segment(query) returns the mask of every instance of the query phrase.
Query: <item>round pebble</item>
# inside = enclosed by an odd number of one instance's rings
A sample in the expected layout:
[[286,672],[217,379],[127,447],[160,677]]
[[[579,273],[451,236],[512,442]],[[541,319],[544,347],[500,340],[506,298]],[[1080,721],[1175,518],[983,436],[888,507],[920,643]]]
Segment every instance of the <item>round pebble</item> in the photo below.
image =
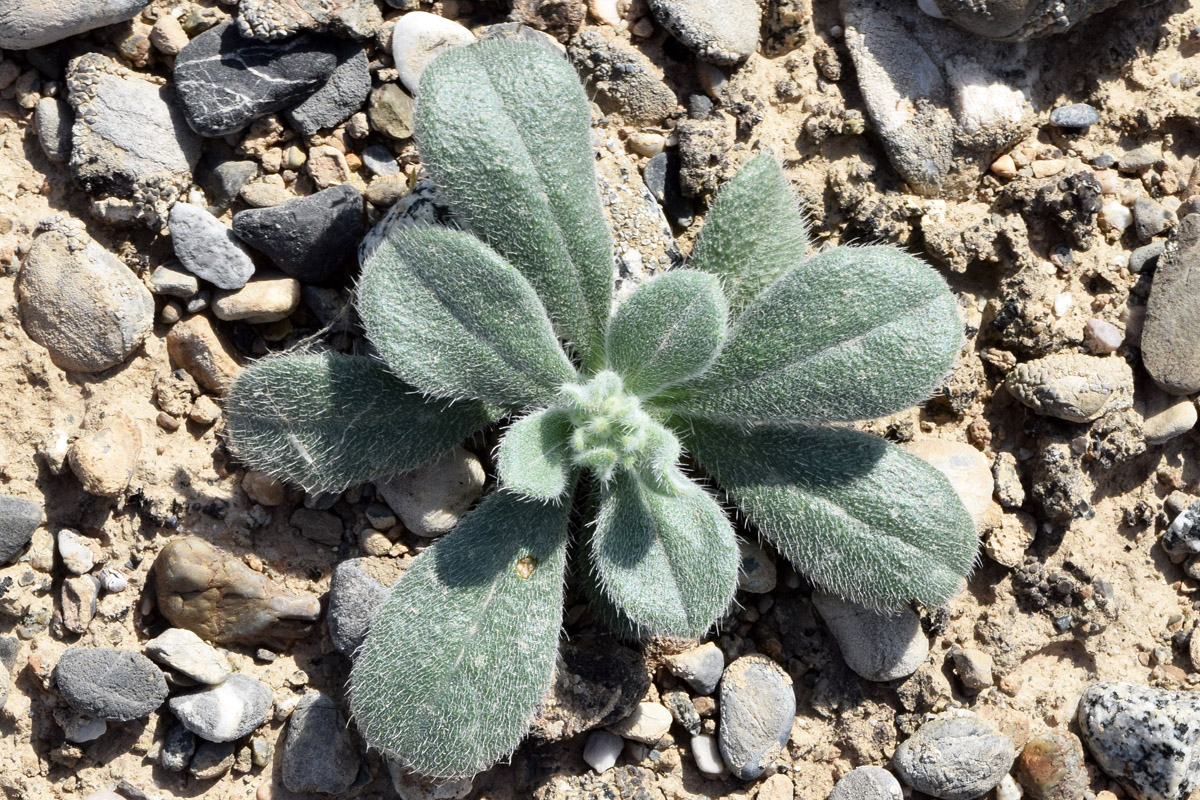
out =
[[392,56],[401,81],[411,94],[416,95],[419,89],[420,77],[425,67],[444,49],[471,43],[476,39],[469,30],[453,20],[423,11],[411,11],[400,18],[393,28],[392,39]]
[[738,658],[726,668],[721,681],[719,739],[721,756],[731,773],[742,780],[753,780],[761,775],[781,753],[789,738],[796,707],[796,700],[791,679],[779,665],[765,656],[754,654]]
[[1012,741],[979,716],[970,712],[947,712],[920,726],[914,735],[899,745],[893,757],[893,766],[903,782],[914,789],[942,800],[971,800],[987,793],[1009,772],[1016,755]]
[[827,800],[902,800],[902,787],[893,775],[886,770],[875,766],[862,766],[853,770],[840,779]]
[[113,721],[127,721],[145,717],[159,707],[167,697],[168,689],[163,673],[146,657],[138,653],[108,648],[72,647],[63,652],[53,672],[53,681],[61,698],[76,710],[87,715]]
[[604,730],[597,730],[590,733],[584,748],[583,755],[584,760],[596,773],[603,773],[615,765],[624,745],[623,739],[615,734]]

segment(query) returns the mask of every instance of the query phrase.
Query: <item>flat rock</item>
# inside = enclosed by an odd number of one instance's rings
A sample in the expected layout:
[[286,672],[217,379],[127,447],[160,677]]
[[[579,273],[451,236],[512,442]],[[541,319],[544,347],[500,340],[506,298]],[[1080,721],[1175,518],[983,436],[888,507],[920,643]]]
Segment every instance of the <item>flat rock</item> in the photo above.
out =
[[85,233],[80,225],[54,223],[50,229],[37,236],[29,250],[17,281],[17,289],[23,323],[30,338],[47,349],[56,365],[69,372],[99,372],[122,363],[139,347],[152,328],[154,319],[154,298],[133,272]]
[[789,738],[796,711],[796,700],[791,678],[778,664],[763,655],[753,654],[738,658],[727,667],[721,681],[719,735],[720,754],[731,774],[742,780],[755,780],[779,757]]
[[178,203],[170,210],[169,227],[176,257],[188,271],[222,289],[238,289],[245,285],[255,271],[255,265],[245,246],[234,233],[203,207],[187,203]]
[[227,658],[193,632],[182,628],[171,628],[145,643],[145,652],[152,659],[200,683],[214,685],[224,682],[232,670]]
[[709,642],[684,652],[666,657],[665,664],[672,674],[686,681],[698,695],[710,695],[717,687],[725,668],[725,655],[715,643]]
[[0,495],[0,567],[16,558],[30,541],[34,533],[41,524],[44,518],[42,505],[32,500],[8,495]]
[[813,592],[812,600],[837,642],[847,665],[856,673],[867,680],[882,682],[906,677],[914,673],[924,661],[929,651],[929,643],[921,627],[919,615],[908,607],[894,614],[881,613],[822,592]]
[[163,547],[155,561],[154,568],[159,609],[175,626],[191,630],[207,641],[218,643],[267,644],[290,641],[309,634],[312,622],[319,617],[320,605],[316,597],[292,595],[284,591],[263,574],[254,571],[231,555],[196,537],[184,537],[173,540]]
[[377,492],[411,532],[429,538],[440,536],[452,530],[459,520],[482,494],[485,478],[484,471],[479,459],[459,445],[444,455],[410,472],[389,480],[376,482]]
[[65,3],[54,0],[8,0],[0,6],[0,49],[23,50],[44,46],[77,34],[134,18],[150,0],[81,0]]
[[166,681],[161,671],[146,657],[138,653],[108,648],[72,647],[64,651],[53,671],[53,680],[59,696],[73,708],[81,713],[111,721],[127,721],[146,717],[163,703],[168,693]]
[[1102,357],[1063,351],[1018,365],[1007,377],[1004,385],[1012,395],[1035,412],[1073,422],[1085,422],[1094,420],[1109,412],[1131,408],[1133,404],[1133,373],[1128,363],[1119,356]]
[[902,800],[902,787],[893,775],[886,770],[875,766],[863,766],[854,769],[839,780],[827,800]]
[[401,81],[410,94],[416,95],[419,89],[420,77],[425,67],[443,50],[449,47],[465,45],[475,41],[475,36],[464,26],[452,20],[423,11],[411,11],[402,16],[395,24],[392,35],[392,55]]
[[282,775],[284,786],[292,792],[315,792],[325,794],[339,794],[349,789],[356,779],[359,770],[360,760],[345,717],[334,699],[320,692],[312,691],[303,697],[289,719],[283,754]]
[[363,106],[371,92],[371,78],[366,50],[361,44],[346,41],[340,45],[337,52],[338,64],[325,84],[314,93],[295,107],[284,111],[284,116],[291,127],[305,137],[311,136],[321,130],[333,128],[345,121]]
[[301,298],[301,286],[295,278],[276,273],[260,275],[237,290],[215,292],[210,306],[217,318],[226,321],[242,321],[248,324],[262,324],[285,319],[299,306]]
[[241,0],[238,4],[238,30],[244,37],[265,40],[285,39],[298,33],[328,33],[362,39],[375,35],[383,21],[378,4],[372,0]]
[[177,56],[174,68],[174,81],[189,125],[200,135],[215,137],[237,132],[256,119],[304,100],[321,86],[338,65],[335,42],[303,35],[280,42],[262,42],[242,37],[233,22],[225,22],[197,36]]
[[268,256],[282,271],[305,283],[325,281],[338,273],[342,262],[354,252],[362,232],[364,213],[363,197],[357,189],[349,185],[340,185],[268,208],[244,210],[234,216],[233,230],[241,240]]
[[1147,371],[1160,387],[1171,394],[1188,395],[1200,392],[1200,215],[1193,214],[1183,218],[1170,237],[1153,278],[1141,339],[1142,359]]
[[901,780],[911,788],[942,800],[968,800],[982,796],[995,787],[1009,771],[1016,756],[1013,742],[990,723],[972,712],[947,712],[922,725],[912,736],[900,744],[893,757],[893,766]]
[[755,0],[650,0],[649,5],[656,20],[674,37],[703,60],[713,64],[728,66],[743,63],[757,48],[762,12]]
[[1004,152],[1026,135],[1033,123],[1033,108],[1027,97],[1039,77],[1040,45],[1031,45],[1028,52],[1018,53],[1013,47],[970,35],[920,12],[916,2],[885,0],[841,0],[846,40],[869,115],[893,166],[917,193],[934,196],[961,195],[971,192],[998,152]]
[[342,562],[336,566],[331,577],[327,623],[332,643],[339,652],[348,657],[352,656],[365,639],[374,615],[390,593],[390,589],[372,577],[363,567],[364,559],[351,559]]
[[933,0],[942,14],[966,30],[989,38],[1012,41],[1025,39],[1034,36],[1062,33],[1093,14],[1114,7],[1120,0]]
[[1130,683],[1093,683],[1084,691],[1077,709],[1082,741],[1097,764],[1140,800],[1184,800],[1200,783],[1200,693],[1159,689]]
[[66,73],[67,97],[74,112],[70,166],[73,174],[90,194],[128,199],[134,203],[135,215],[156,230],[160,229],[171,205],[192,182],[193,172],[201,153],[201,140],[188,126],[173,89],[144,80],[112,58],[96,53],[87,53],[72,60]]
[[273,701],[271,690],[267,685],[247,675],[235,673],[218,685],[171,698],[169,704],[170,710],[182,724],[202,739],[211,742],[231,742],[247,735],[266,721],[270,713]]

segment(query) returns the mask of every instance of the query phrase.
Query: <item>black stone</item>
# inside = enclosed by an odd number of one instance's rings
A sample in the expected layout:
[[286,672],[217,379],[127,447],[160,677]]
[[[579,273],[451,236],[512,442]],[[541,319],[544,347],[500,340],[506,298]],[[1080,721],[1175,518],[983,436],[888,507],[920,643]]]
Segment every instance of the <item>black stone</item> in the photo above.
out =
[[1050,113],[1050,122],[1057,127],[1072,129],[1083,129],[1099,122],[1100,118],[1099,112],[1091,106],[1083,103],[1078,103],[1056,108]]
[[17,556],[29,542],[34,532],[42,522],[43,514],[41,505],[31,500],[4,495],[0,495],[0,565],[6,564]]
[[227,159],[214,164],[207,163],[207,158],[202,162],[199,178],[199,182],[204,189],[211,204],[210,209],[216,209],[215,213],[226,210],[237,197],[241,189],[257,174],[259,164],[250,160],[239,160]]
[[318,90],[337,67],[338,40],[303,35],[280,42],[264,42],[242,38],[233,23],[226,22],[196,37],[177,56],[174,71],[175,85],[189,125],[200,135],[218,137],[237,132],[256,119],[302,101]]
[[694,208],[691,200],[683,194],[680,176],[680,158],[676,152],[664,152],[653,157],[646,164],[643,175],[646,184],[655,198],[663,207],[665,213],[671,223],[679,228],[686,228],[692,223],[694,216]]
[[284,272],[303,282],[321,282],[333,276],[344,259],[354,252],[360,237],[363,221],[363,198],[356,188],[348,185],[340,185],[268,208],[244,210],[233,218],[233,230],[237,236],[252,247],[267,255]]
[[321,130],[332,128],[342,123],[364,106],[371,89],[371,79],[366,49],[358,42],[346,41],[339,47],[337,67],[324,85],[308,98],[283,114],[290,126],[303,136],[311,136]]

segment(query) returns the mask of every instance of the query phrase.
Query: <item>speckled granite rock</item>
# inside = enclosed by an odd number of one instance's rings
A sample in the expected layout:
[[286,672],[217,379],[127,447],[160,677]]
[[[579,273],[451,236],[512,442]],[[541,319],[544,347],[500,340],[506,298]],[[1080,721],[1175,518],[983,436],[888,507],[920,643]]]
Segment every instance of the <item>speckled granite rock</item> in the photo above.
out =
[[0,48],[16,50],[30,49],[53,43],[70,36],[130,19],[135,16],[148,4],[149,0],[76,0],[70,3],[57,0],[6,0],[0,7]]
[[1078,718],[1083,742],[1098,765],[1140,800],[1185,800],[1200,782],[1200,692],[1162,690],[1134,683],[1092,683],[1082,694],[1078,709]]
[[1112,8],[1121,0],[933,0],[945,16],[966,30],[993,39],[1020,40],[1035,36],[1061,33],[1093,14]]
[[375,35],[383,21],[381,12],[375,0],[241,0],[238,4],[238,30],[244,37],[265,40],[283,39],[304,32],[329,33],[362,39]]
[[1006,379],[1005,386],[1012,395],[1037,413],[1074,422],[1090,422],[1109,412],[1127,409],[1133,405],[1133,373],[1127,362],[1118,356],[1101,357],[1065,352],[1054,354],[1019,365]]

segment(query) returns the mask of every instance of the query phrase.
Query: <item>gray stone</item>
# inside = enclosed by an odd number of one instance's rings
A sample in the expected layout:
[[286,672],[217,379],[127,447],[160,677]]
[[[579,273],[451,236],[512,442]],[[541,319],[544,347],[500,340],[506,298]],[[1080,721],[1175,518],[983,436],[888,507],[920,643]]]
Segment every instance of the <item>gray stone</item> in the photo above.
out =
[[370,576],[363,568],[363,559],[351,559],[338,564],[331,577],[327,621],[332,643],[339,652],[348,657],[352,656],[365,639],[374,616],[391,591]]
[[353,740],[348,730],[347,721],[335,701],[327,695],[313,691],[303,697],[290,717],[282,762],[282,776],[285,787],[294,792],[315,792],[325,794],[338,794],[349,789],[358,774],[360,759]]
[[1115,6],[1119,0],[933,0],[944,15],[968,31],[994,39],[1009,40],[1021,40],[1029,37],[1063,32],[1089,16]]
[[694,736],[701,734],[702,724],[701,719],[691,699],[684,690],[670,690],[662,693],[662,703],[670,712],[673,719],[690,734]]
[[1027,97],[1039,77],[1040,64],[1045,60],[1037,42],[1021,53],[1010,46],[971,36],[922,14],[912,0],[841,0],[846,40],[868,112],[893,166],[917,193],[938,196],[965,194],[973,190],[996,152],[1005,152],[1018,142],[1033,125],[1033,108]]
[[159,707],[167,697],[168,689],[163,673],[147,658],[139,653],[107,648],[73,647],[64,651],[53,671],[53,682],[60,697],[77,711],[91,716],[113,721],[127,721],[145,717]]
[[612,33],[602,28],[589,28],[572,39],[568,47],[568,54],[572,62],[585,76],[597,102],[606,113],[618,113],[632,124],[657,125],[677,108],[677,100],[673,91],[664,83],[662,71],[639,50],[624,43]]
[[163,295],[187,299],[196,295],[200,289],[199,281],[197,277],[181,268],[181,264],[175,260],[156,268],[149,278],[151,292],[157,295]]
[[617,735],[605,730],[596,730],[589,734],[583,753],[583,760],[598,773],[603,773],[615,765],[624,745],[624,741]]
[[337,274],[343,261],[354,253],[362,231],[364,215],[363,199],[359,191],[351,185],[340,185],[268,208],[244,210],[234,216],[233,231],[241,240],[268,256],[284,272],[303,282],[321,282]]
[[273,700],[270,687],[250,676],[234,673],[219,685],[171,698],[169,705],[171,712],[190,730],[201,738],[211,742],[231,742],[247,735],[266,721],[270,713]]
[[66,739],[71,742],[78,743],[93,741],[107,732],[107,724],[105,720],[80,713],[67,706],[59,706],[54,709],[53,714],[54,719],[62,728]]
[[200,683],[213,685],[223,683],[230,676],[230,666],[227,658],[193,632],[180,628],[171,628],[144,644],[146,654],[156,661]]
[[266,43],[243,38],[233,23],[225,22],[197,36],[177,56],[174,68],[175,83],[189,125],[200,135],[215,137],[237,132],[254,120],[303,100],[318,90],[337,66],[336,42],[303,35],[281,42]]
[[778,664],[763,655],[753,654],[738,658],[727,667],[721,680],[720,703],[719,744],[722,757],[731,774],[742,780],[753,780],[761,775],[781,754],[788,740],[796,711],[796,700],[791,678]]
[[0,494],[0,567],[15,559],[30,541],[34,533],[43,521],[43,512],[41,504],[29,499]]
[[227,774],[233,766],[235,758],[233,743],[229,742],[220,743],[207,741],[201,741],[198,746],[189,766],[189,772],[199,780],[212,780]]
[[148,4],[150,0],[78,0],[64,3],[57,0],[6,0],[0,7],[0,49],[23,50],[40,47],[77,34],[133,18]]
[[1189,395],[1200,392],[1200,214],[1193,214],[1183,218],[1169,239],[1154,276],[1141,337],[1142,359],[1147,371],[1159,386],[1170,394]]
[[666,657],[665,662],[668,669],[676,676],[687,682],[699,695],[710,695],[716,688],[725,669],[725,660],[723,652],[715,643],[710,642],[687,651]]
[[187,203],[177,203],[170,211],[169,224],[175,255],[188,271],[222,289],[239,289],[247,283],[254,272],[255,266],[248,251],[234,233],[204,208]]
[[673,36],[704,61],[723,66],[741,64],[757,49],[762,12],[755,0],[650,0],[650,8],[656,20]]
[[361,154],[364,165],[373,173],[378,176],[400,175],[402,171],[396,158],[387,147],[376,142],[364,148]]
[[1116,356],[1100,357],[1071,352],[1060,352],[1021,364],[1009,373],[1004,385],[1012,395],[1037,413],[1074,422],[1092,421],[1110,412],[1132,407],[1134,386],[1132,369],[1123,358]]
[[250,160],[231,160],[222,161],[207,169],[200,169],[200,180],[212,208],[218,213],[228,208],[238,196],[242,189],[258,172],[258,163]]
[[758,544],[744,540],[739,540],[738,545],[740,560],[738,582],[738,590],[754,594],[767,594],[775,588],[777,580],[777,569],[773,557]]
[[409,93],[415,96],[419,89],[420,77],[425,67],[445,49],[472,43],[476,39],[470,30],[453,20],[423,11],[410,11],[399,18],[393,28],[392,37],[392,55],[400,80]]
[[152,329],[154,318],[154,301],[149,291],[125,265],[86,234],[81,224],[56,221],[34,240],[17,281],[17,289],[24,326],[30,337],[47,349],[56,365],[69,372],[99,372],[121,363],[137,349]]
[[34,121],[37,135],[43,151],[49,160],[56,163],[65,163],[71,155],[72,137],[73,113],[69,104],[55,97],[43,97],[36,106]]
[[838,781],[827,800],[902,800],[902,787],[893,775],[886,770],[875,766],[863,766],[854,769]]
[[419,536],[433,538],[448,533],[482,493],[485,477],[484,470],[478,458],[458,445],[440,457],[412,471],[388,480],[375,482],[377,493],[400,518],[407,529]]
[[1151,198],[1140,197],[1135,200],[1132,210],[1135,231],[1139,239],[1143,241],[1148,241],[1168,228],[1174,218],[1173,214]]
[[303,136],[312,136],[321,130],[333,128],[345,121],[363,106],[371,90],[371,76],[369,70],[367,52],[359,43],[347,42],[339,46],[337,66],[324,85],[309,97],[294,107],[284,112],[284,116],[291,127]]
[[946,712],[924,724],[897,748],[893,757],[893,766],[902,781],[913,789],[943,800],[968,800],[982,796],[995,787],[1009,771],[1016,757],[1013,741],[973,712]]
[[1142,173],[1156,166],[1162,159],[1163,155],[1161,145],[1155,144],[1149,144],[1123,153],[1117,162],[1117,166],[1120,171],[1128,173]]
[[919,615],[908,607],[894,614],[881,613],[822,592],[813,592],[812,601],[837,641],[846,664],[859,676],[872,681],[888,681],[906,677],[914,673],[924,661],[929,651],[929,643],[921,627]]
[[1130,273],[1140,273],[1144,271],[1153,271],[1157,268],[1159,259],[1165,250],[1166,241],[1156,241],[1137,248],[1130,253],[1129,269]]
[[1061,128],[1086,128],[1099,122],[1100,118],[1099,112],[1093,107],[1084,103],[1077,103],[1055,108],[1050,115],[1050,123]]
[[241,0],[238,4],[238,22],[240,34],[248,38],[267,40],[283,39],[304,32],[329,33],[361,39],[370,38],[376,34],[383,21],[378,4],[372,0]]
[[169,208],[192,181],[192,171],[201,156],[201,140],[187,127],[173,90],[145,80],[113,59],[98,53],[88,53],[71,60],[66,77],[69,103],[74,111],[70,165],[73,174],[91,195],[125,199],[133,202],[133,218],[143,220],[154,230],[160,229]]
[[195,735],[182,724],[173,724],[168,728],[161,745],[159,759],[160,765],[169,772],[181,772],[186,768],[197,747],[197,740]]
[[647,188],[661,206],[668,219],[678,228],[685,228],[691,225],[694,219],[694,209],[692,199],[684,195],[680,175],[680,155],[676,152],[668,151],[657,154],[648,160],[643,170],[643,179]]
[[1173,691],[1126,683],[1096,683],[1088,686],[1080,699],[1078,717],[1082,740],[1098,765],[1140,800],[1184,800],[1200,783],[1200,693],[1189,691]]

